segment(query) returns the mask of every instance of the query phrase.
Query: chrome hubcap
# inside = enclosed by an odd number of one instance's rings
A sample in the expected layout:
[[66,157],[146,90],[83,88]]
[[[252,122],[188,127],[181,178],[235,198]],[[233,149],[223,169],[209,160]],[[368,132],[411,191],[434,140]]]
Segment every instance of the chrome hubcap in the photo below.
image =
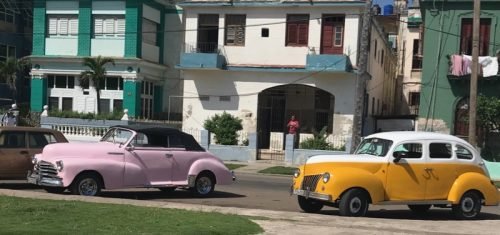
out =
[[88,196],[92,196],[96,195],[98,188],[97,182],[94,180],[90,178],[87,178],[81,181],[80,180],[79,186],[80,194],[83,195]]
[[210,178],[204,176],[204,177],[199,178],[197,183],[196,185],[198,193],[203,194],[207,194],[211,191],[212,187],[212,183]]
[[461,206],[462,207],[462,211],[466,212],[467,213],[473,212],[475,204],[473,199],[469,197],[465,198],[464,199]]
[[361,202],[360,198],[356,197],[354,198],[350,201],[349,207],[351,212],[355,214],[356,213],[358,213],[361,209],[362,202]]

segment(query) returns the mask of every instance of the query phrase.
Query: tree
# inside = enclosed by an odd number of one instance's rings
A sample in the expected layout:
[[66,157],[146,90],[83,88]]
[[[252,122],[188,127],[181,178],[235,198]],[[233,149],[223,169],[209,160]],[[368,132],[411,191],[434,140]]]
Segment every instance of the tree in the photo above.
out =
[[495,131],[500,129],[500,98],[496,97],[488,97],[481,95],[478,98],[478,107],[477,111],[478,119],[480,126],[489,131]]
[[238,136],[237,131],[241,130],[243,129],[242,124],[242,120],[229,114],[224,111],[221,115],[216,114],[215,116],[209,119],[205,120],[204,124],[204,128],[210,132],[215,134],[215,140],[217,144],[228,145],[237,145],[238,141]]
[[114,67],[115,63],[114,59],[107,57],[103,57],[99,56],[94,58],[90,57],[85,57],[83,60],[83,65],[89,68],[90,70],[84,71],[80,74],[79,81],[82,86],[88,86],[92,80],[97,98],[97,114],[101,113],[100,112],[100,99],[101,81],[105,80],[106,76],[106,67],[105,69],[106,64],[111,63]]
[[0,82],[2,82],[7,83],[9,87],[12,91],[12,98],[15,102],[17,98],[17,86],[16,88],[17,74],[19,72],[23,72],[24,70],[28,65],[29,64],[27,59],[23,58],[19,59],[17,59],[13,57],[8,57],[5,61],[1,61],[0,64]]

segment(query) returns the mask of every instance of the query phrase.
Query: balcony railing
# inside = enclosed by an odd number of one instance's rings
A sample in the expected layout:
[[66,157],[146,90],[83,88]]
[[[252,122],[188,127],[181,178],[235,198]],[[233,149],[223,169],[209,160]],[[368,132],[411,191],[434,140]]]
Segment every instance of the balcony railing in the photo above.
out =
[[224,47],[216,43],[210,42],[198,42],[196,43],[188,43],[184,44],[184,53],[182,53],[180,62],[179,67],[182,69],[220,69],[224,67],[226,63],[224,54]]
[[217,43],[211,42],[200,42],[196,43],[186,43],[185,46],[185,53],[211,53],[220,54],[222,51],[222,46]]

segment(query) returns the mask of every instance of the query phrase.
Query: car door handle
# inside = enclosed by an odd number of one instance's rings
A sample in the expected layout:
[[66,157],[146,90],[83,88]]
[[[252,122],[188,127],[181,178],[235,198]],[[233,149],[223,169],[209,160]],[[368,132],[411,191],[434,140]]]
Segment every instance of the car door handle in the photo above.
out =
[[21,151],[18,153],[23,154],[29,154],[29,152],[27,151]]
[[166,156],[164,157],[168,158],[172,158],[173,156],[173,154],[168,153],[164,155]]

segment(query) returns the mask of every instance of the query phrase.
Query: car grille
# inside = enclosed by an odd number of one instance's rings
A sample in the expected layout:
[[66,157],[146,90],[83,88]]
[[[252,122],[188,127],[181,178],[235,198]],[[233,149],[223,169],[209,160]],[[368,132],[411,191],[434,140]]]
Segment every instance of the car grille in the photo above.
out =
[[36,165],[35,170],[35,172],[39,174],[41,176],[45,178],[58,178],[57,176],[58,172],[55,166],[51,163],[43,161],[41,161]]
[[302,190],[304,190],[315,191],[317,184],[319,180],[322,176],[323,175],[319,174],[317,175],[313,175],[305,176],[302,183]]

